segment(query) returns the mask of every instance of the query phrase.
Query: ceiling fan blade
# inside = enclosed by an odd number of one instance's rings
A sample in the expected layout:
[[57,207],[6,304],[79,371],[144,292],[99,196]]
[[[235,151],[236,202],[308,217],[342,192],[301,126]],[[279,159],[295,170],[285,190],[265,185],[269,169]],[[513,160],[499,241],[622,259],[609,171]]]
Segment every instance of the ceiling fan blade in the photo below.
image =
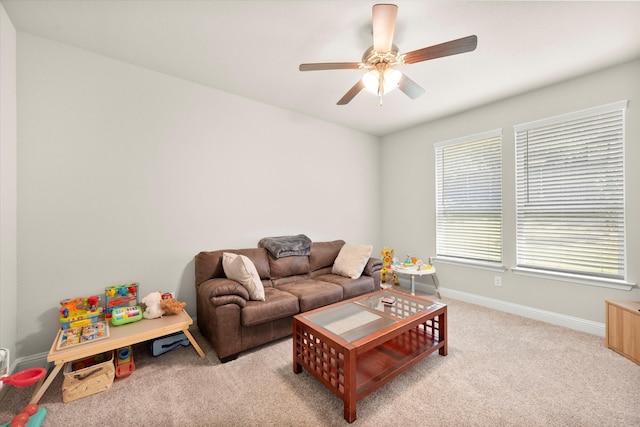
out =
[[398,89],[403,92],[412,99],[415,99],[425,93],[425,90],[412,80],[403,74],[399,81],[398,85]]
[[410,64],[428,60],[468,52],[475,50],[477,45],[477,36],[474,35],[428,47],[417,50],[404,54],[404,64]]
[[364,82],[363,84],[362,80],[358,80],[358,81],[337,103],[337,105],[345,105],[349,103],[364,87]]
[[361,67],[361,63],[357,62],[341,62],[339,63],[318,63],[300,64],[299,71],[309,71],[324,70],[347,69],[358,69]]
[[398,7],[392,4],[377,4],[373,6],[372,12],[373,34],[373,49],[379,53],[385,53],[391,50],[393,41]]

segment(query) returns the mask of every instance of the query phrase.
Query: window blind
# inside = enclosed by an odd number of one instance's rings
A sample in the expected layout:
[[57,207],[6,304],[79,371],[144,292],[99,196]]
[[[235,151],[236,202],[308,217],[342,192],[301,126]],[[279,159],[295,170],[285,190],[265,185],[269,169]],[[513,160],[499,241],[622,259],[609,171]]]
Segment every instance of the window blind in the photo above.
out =
[[465,260],[493,262],[498,263],[502,262],[502,188],[501,129],[435,144],[436,158],[436,252],[437,256],[457,258]]
[[624,279],[625,270],[624,165],[624,121],[626,101],[543,120],[515,126],[516,150],[516,250],[517,266],[542,270],[619,279]]

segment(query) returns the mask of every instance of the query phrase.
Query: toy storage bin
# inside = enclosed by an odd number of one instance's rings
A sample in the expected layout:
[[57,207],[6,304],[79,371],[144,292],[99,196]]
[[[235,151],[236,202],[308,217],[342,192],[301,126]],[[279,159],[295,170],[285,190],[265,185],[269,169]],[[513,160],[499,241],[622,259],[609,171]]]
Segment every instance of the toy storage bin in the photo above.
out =
[[63,402],[68,402],[100,392],[108,390],[114,381],[115,371],[113,356],[113,350],[84,359],[65,363],[63,374],[64,378],[62,388]]

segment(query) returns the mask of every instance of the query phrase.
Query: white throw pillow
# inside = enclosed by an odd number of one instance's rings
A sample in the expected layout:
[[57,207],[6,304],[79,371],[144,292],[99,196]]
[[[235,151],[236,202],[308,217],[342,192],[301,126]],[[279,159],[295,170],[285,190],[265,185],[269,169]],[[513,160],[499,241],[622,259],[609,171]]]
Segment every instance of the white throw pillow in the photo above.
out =
[[333,264],[332,272],[339,275],[356,279],[360,277],[372,253],[372,245],[357,245],[345,243],[341,249]]
[[223,269],[227,278],[238,282],[246,288],[249,294],[251,300],[265,301],[265,293],[264,288],[254,264],[247,256],[224,252],[222,261]]

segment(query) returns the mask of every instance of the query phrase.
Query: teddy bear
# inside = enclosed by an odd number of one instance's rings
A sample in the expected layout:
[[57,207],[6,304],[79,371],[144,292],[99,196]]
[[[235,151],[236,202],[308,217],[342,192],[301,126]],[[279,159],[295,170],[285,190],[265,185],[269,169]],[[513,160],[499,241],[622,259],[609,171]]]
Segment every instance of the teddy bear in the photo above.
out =
[[161,299],[160,305],[165,314],[170,315],[176,314],[182,311],[187,303],[178,301],[173,298]]
[[162,295],[161,292],[152,292],[144,297],[141,301],[144,307],[143,318],[148,319],[152,319],[161,317],[165,313],[161,306]]

